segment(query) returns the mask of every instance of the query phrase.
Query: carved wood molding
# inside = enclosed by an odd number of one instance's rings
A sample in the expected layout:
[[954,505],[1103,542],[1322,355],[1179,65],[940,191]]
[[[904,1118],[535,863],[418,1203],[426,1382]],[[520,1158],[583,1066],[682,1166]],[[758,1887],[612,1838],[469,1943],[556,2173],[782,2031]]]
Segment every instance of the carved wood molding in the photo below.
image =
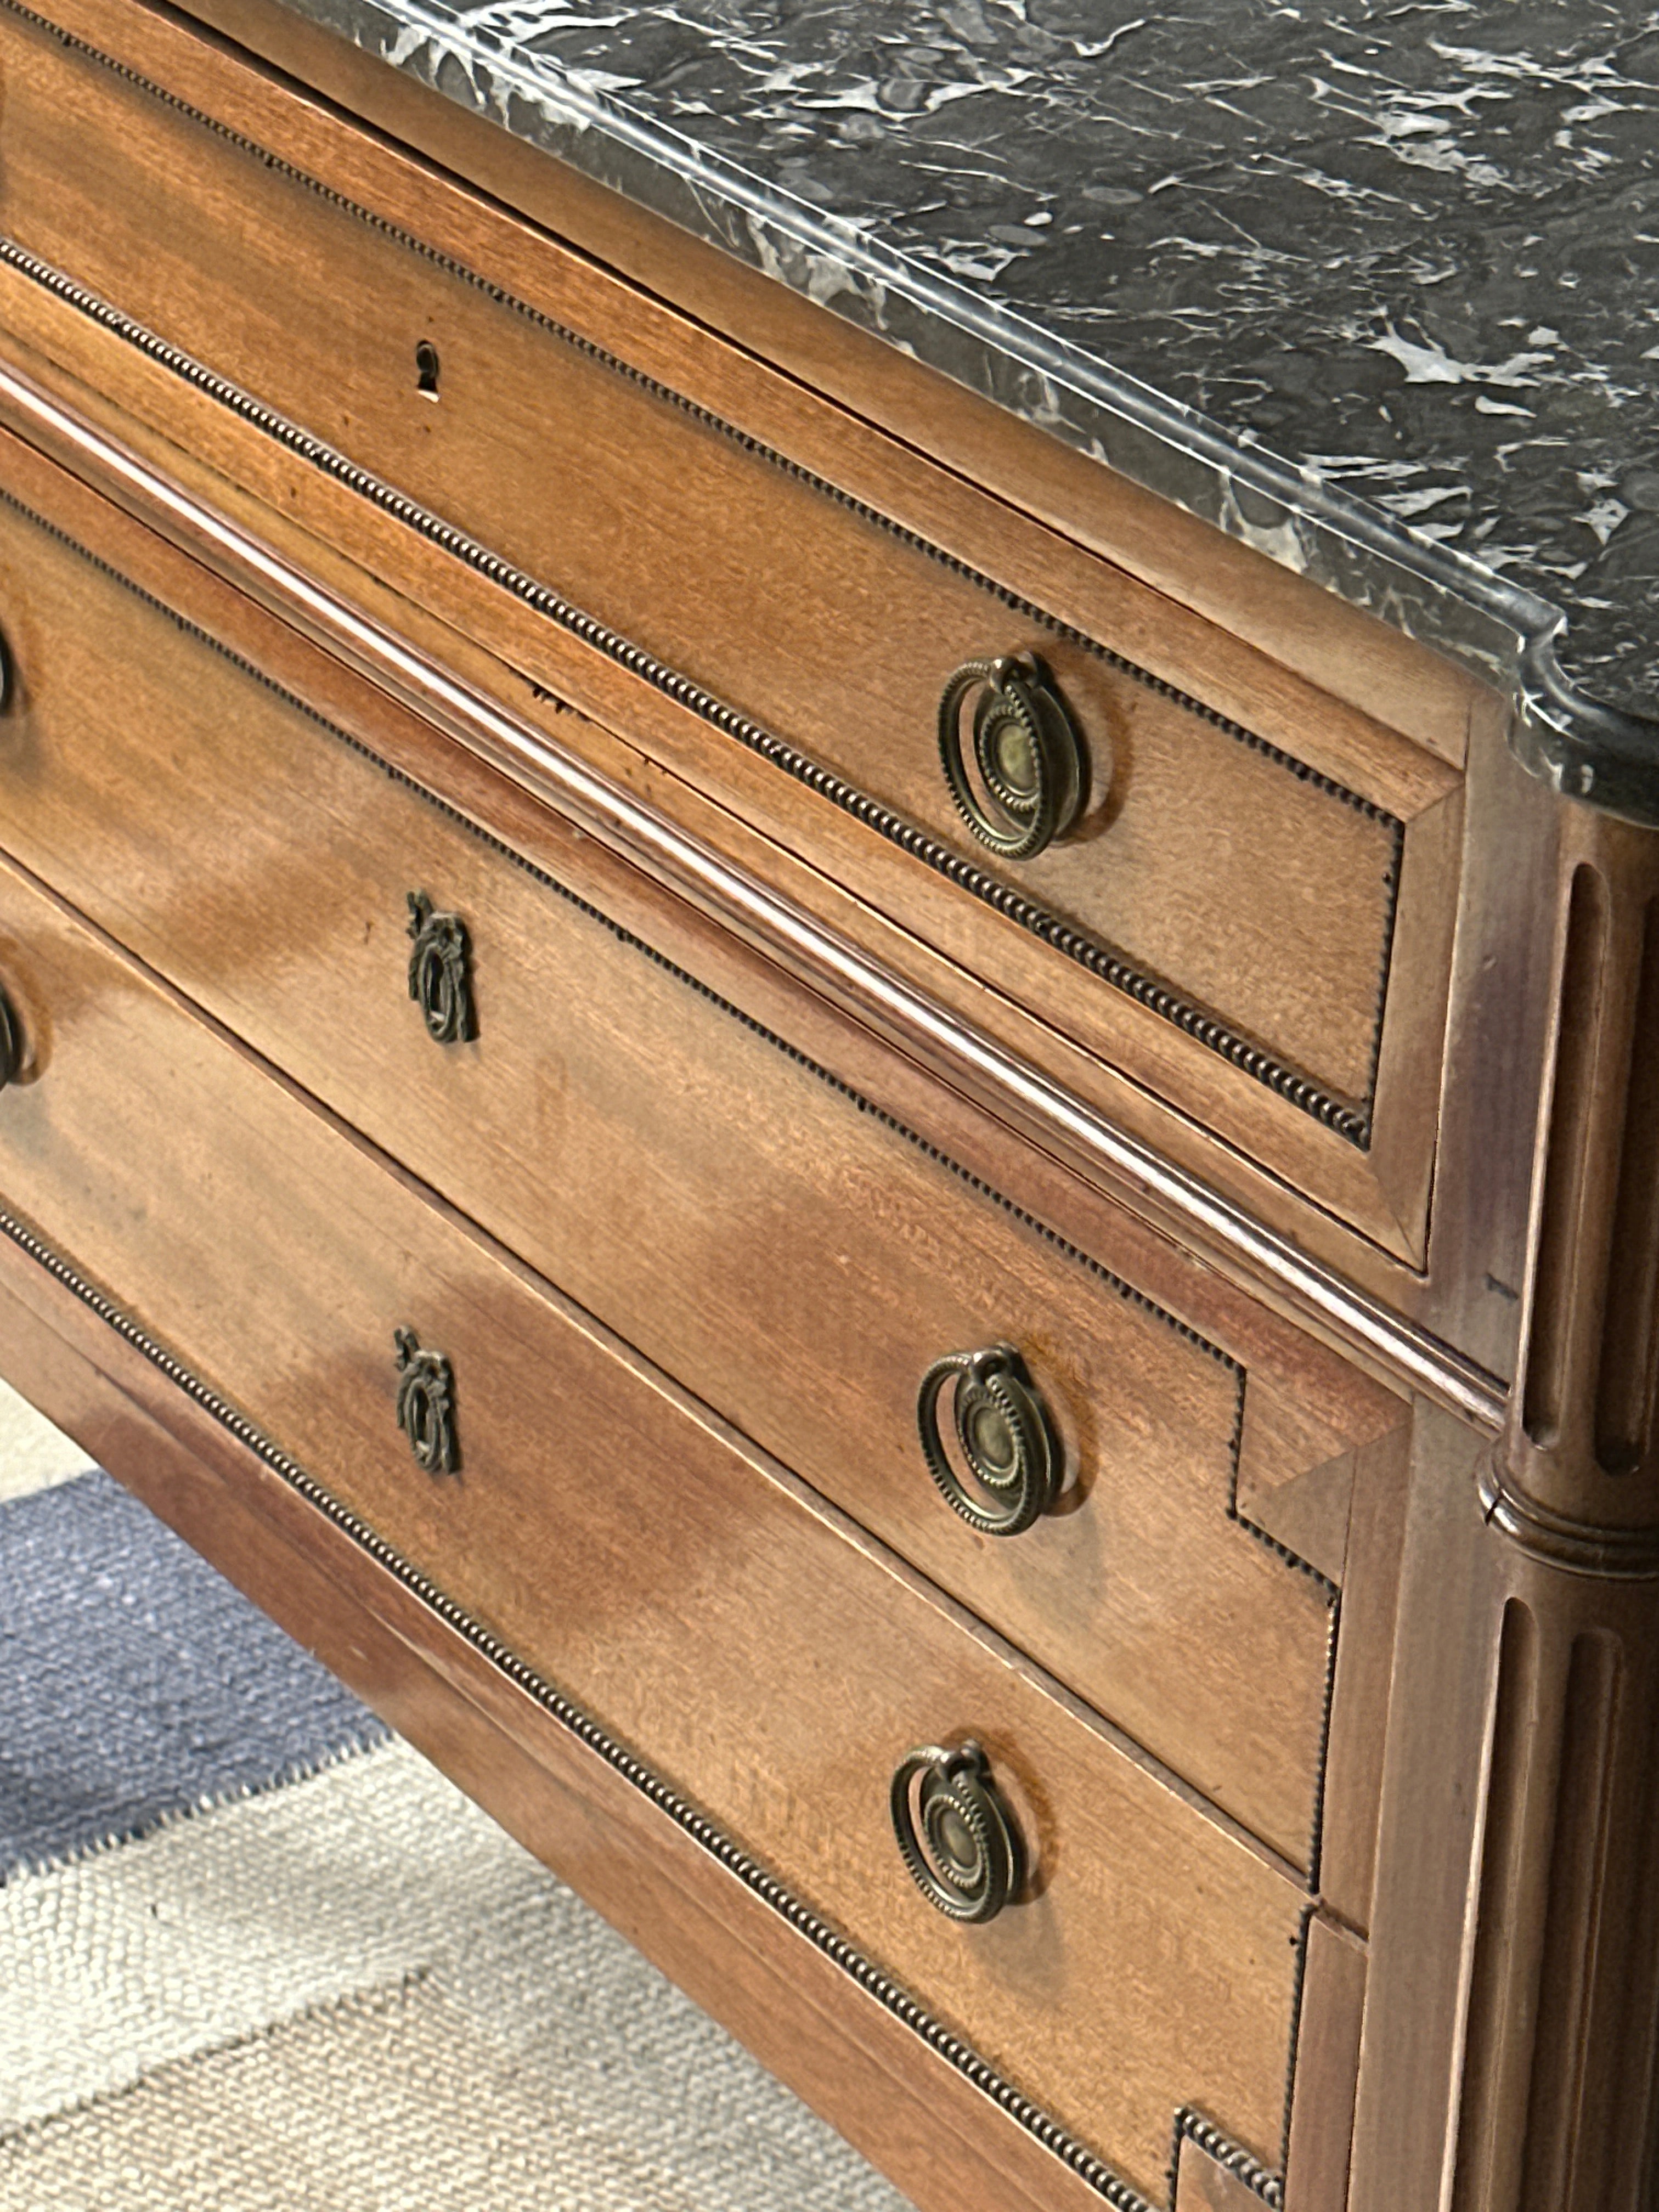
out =
[[1188,2107],[1177,2114],[1171,2171],[1171,2196],[1174,2212],[1248,2212],[1260,2203],[1284,2212],[1284,2181],[1201,2115]]
[[1548,1510],[1511,1486],[1505,1476],[1501,1443],[1486,1461],[1478,1486],[1486,1520],[1537,1561],[1570,1573],[1614,1581],[1659,1581],[1659,1526],[1630,1528],[1597,1522]]
[[1461,2086],[1455,2119],[1456,2202],[1590,2212],[1634,2212],[1650,2201],[1656,2126],[1655,1736],[1659,1650],[1652,1598],[1646,1590],[1561,1578],[1531,1558],[1512,1554],[1508,1595],[1500,1595],[1487,1715],[1490,1740]]

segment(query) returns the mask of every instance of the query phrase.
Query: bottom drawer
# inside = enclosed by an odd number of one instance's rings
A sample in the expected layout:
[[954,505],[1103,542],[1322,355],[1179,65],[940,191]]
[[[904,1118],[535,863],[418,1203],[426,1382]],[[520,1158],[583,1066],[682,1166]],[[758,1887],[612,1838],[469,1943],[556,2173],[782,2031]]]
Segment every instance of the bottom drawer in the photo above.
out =
[[[448,1597],[568,1696],[1150,2200],[1164,2203],[1176,2112],[1194,2108],[1267,2166],[1279,2165],[1306,1896],[1285,1869],[1198,1806],[787,1474],[744,1445],[514,1261],[482,1243],[19,872],[0,863],[0,975],[25,1042],[20,1078],[0,1096],[0,1197]],[[963,1925],[933,1908],[905,1869],[890,1808],[890,1778],[915,1747],[957,1747],[977,1738],[1025,1860],[1012,1902],[984,1924]]]

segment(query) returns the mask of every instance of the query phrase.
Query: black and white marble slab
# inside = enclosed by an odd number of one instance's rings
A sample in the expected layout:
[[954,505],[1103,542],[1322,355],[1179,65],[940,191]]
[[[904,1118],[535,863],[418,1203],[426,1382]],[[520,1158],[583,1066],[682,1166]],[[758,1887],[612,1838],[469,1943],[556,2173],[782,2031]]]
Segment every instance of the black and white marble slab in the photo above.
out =
[[304,13],[1352,599],[1518,688],[1528,705],[1529,763],[1591,800],[1659,820],[1659,8],[1613,0],[289,0]]

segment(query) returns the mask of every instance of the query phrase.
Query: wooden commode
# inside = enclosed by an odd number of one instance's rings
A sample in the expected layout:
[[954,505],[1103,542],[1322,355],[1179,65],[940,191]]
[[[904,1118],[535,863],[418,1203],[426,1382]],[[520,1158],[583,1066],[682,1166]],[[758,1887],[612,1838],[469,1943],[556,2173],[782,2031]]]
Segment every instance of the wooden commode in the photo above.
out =
[[[1461,639],[1274,539],[1239,477],[1231,534],[1065,426],[843,313],[828,276],[753,267],[640,185],[643,124],[563,159],[274,0],[0,2],[0,1368],[838,2124],[926,2212],[1643,2212],[1659,2161],[1654,1741],[1659,1698],[1659,733],[1574,695],[1516,627]],[[1412,544],[1308,491],[1310,522],[1409,568]],[[710,128],[708,193],[736,192]]]

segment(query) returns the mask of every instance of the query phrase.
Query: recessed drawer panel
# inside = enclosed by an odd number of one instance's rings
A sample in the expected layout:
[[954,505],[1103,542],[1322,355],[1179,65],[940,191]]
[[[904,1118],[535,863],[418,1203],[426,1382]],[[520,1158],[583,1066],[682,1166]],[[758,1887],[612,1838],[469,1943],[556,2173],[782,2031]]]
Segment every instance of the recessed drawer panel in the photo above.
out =
[[[317,714],[191,624],[183,561],[125,522],[121,544],[149,557],[143,589],[31,514],[0,505],[0,620],[11,642],[14,702],[0,725],[0,842],[140,955],[754,1437],[916,1563],[1291,1860],[1313,1864],[1334,1597],[1331,1583],[1262,1539],[1235,1506],[1251,1407],[1298,1389],[1298,1374],[1253,1373],[1204,1323],[1144,1292],[1107,1245],[1081,1253],[595,909],[590,857],[580,884],[518,860],[374,757],[375,696],[359,686],[352,729]],[[1353,1385],[1352,1419],[1370,1419],[1375,1392]],[[77,490],[82,526],[110,514]]]
[[[21,1076],[0,1092],[0,1201],[118,1302],[162,1349],[246,1418],[418,1573],[631,1749],[1001,2073],[1161,2204],[1176,2109],[1194,2107],[1269,2166],[1279,2164],[1305,1893],[1292,1875],[993,1645],[909,1572],[447,1215],[7,864],[0,865],[0,973],[24,1043]],[[975,1741],[1013,1845],[1011,1863],[988,1826],[978,1884],[961,1828],[940,1806],[935,1849],[956,1853],[963,1899],[996,1915],[964,1926],[930,1905],[901,1856],[890,1793],[908,1754],[930,1747],[965,1756]],[[931,1781],[924,1765],[902,1802],[914,1842]]]
[[550,241],[305,118],[322,176],[265,156],[253,115],[226,114],[231,131],[0,15],[0,43],[11,55],[1,221],[12,238],[294,426],[294,470],[332,470],[499,582],[579,639],[645,666],[705,719],[710,745],[677,763],[805,857],[823,859],[856,819],[855,863],[882,908],[1076,1040],[1363,1218],[1385,1245],[1419,1257],[1455,853],[1456,774],[1130,581],[640,298]]

